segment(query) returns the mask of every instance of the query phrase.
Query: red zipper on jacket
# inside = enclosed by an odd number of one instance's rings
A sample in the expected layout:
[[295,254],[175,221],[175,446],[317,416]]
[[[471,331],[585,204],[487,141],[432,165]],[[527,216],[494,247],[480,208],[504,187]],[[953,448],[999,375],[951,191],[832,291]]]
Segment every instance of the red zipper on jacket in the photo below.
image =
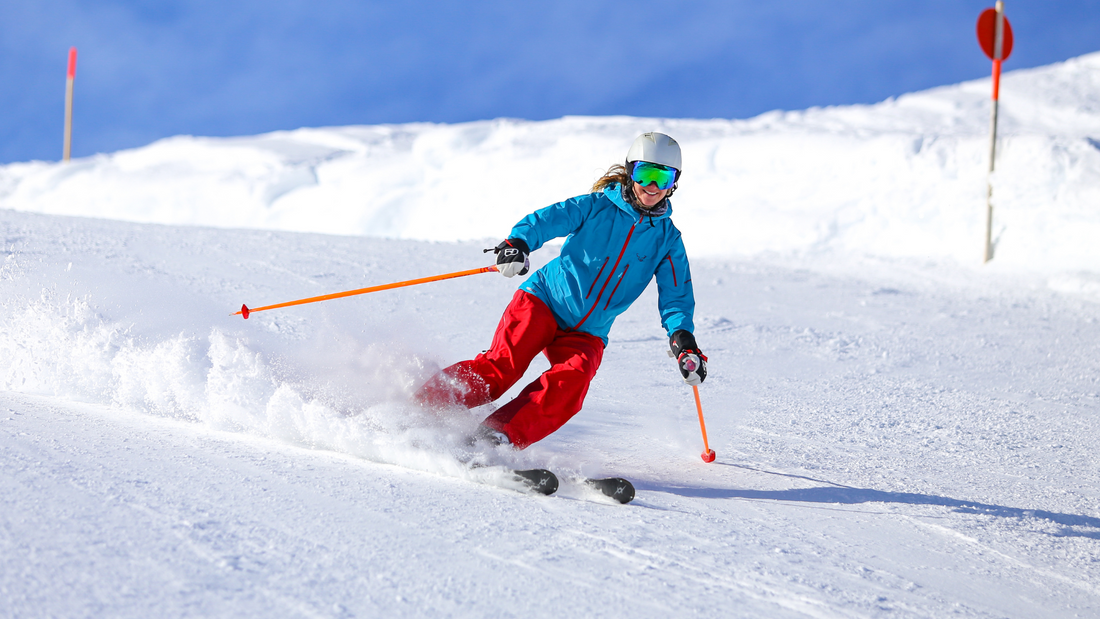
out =
[[571,330],[577,330],[588,318],[596,308],[602,295],[614,274],[615,274],[627,247],[633,231],[642,218],[640,217],[632,226],[627,235],[626,239],[614,266],[607,279],[601,288],[601,290],[589,311]]
[[607,257],[602,265],[597,275],[594,279],[587,294],[586,295],[585,299],[589,298],[596,284],[600,278],[604,269],[609,260],[609,257]]

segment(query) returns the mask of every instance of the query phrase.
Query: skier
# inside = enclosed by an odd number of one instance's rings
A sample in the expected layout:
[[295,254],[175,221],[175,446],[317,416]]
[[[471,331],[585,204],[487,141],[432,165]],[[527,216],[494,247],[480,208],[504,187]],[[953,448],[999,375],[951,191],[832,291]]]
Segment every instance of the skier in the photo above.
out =
[[453,364],[432,377],[413,396],[418,404],[434,407],[458,405],[471,408],[496,401],[521,378],[536,355],[544,352],[552,367],[482,422],[474,439],[523,449],[556,431],[580,410],[589,385],[599,368],[612,322],[636,300],[655,276],[658,287],[658,309],[682,376],[689,385],[699,385],[706,377],[706,360],[693,337],[694,297],[688,260],[680,233],[671,220],[670,196],[675,191],[681,170],[681,152],[678,143],[666,134],[653,132],[640,135],[628,150],[625,165],[614,165],[594,184],[592,192],[540,209],[520,220],[494,250],[499,273],[508,278],[529,273],[529,255],[554,238],[567,237],[558,256],[523,282],[506,308],[488,350],[469,360]]

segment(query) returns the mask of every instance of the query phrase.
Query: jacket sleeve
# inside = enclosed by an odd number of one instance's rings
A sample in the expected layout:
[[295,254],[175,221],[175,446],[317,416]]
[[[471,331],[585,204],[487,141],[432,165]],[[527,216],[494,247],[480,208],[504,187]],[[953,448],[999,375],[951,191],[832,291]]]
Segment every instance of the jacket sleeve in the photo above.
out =
[[658,304],[662,324],[668,335],[680,329],[693,333],[694,329],[693,319],[695,304],[689,263],[681,237],[678,232],[668,252],[658,265],[655,275],[658,288]]
[[589,194],[572,198],[538,210],[520,220],[511,230],[508,238],[516,238],[524,240],[532,252],[540,248],[548,241],[570,235],[578,229],[588,217],[592,210],[594,203],[602,194]]

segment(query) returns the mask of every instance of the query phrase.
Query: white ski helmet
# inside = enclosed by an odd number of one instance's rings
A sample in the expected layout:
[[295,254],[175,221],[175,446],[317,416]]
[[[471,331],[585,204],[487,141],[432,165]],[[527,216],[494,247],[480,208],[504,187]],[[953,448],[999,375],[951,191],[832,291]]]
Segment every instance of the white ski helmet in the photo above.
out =
[[675,168],[679,173],[682,164],[681,151],[677,142],[667,134],[656,132],[649,132],[641,135],[634,141],[627,154],[626,161],[629,170],[631,162],[643,161]]

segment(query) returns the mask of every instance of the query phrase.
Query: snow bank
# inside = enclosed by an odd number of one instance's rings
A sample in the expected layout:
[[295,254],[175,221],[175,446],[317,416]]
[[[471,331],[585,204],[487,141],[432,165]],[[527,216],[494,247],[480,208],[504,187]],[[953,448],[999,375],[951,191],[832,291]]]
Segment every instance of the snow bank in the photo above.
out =
[[[685,177],[674,201],[677,221],[696,257],[831,252],[954,260],[977,265],[982,254],[988,148],[989,80],[980,80],[908,95],[874,105],[770,113],[748,120],[687,120],[571,117],[539,123],[505,119],[453,125],[419,124],[306,129],[239,138],[173,137],[145,147],[61,164],[36,162],[0,167],[0,208],[169,224],[301,231],[440,241],[498,238],[530,210],[585,191],[607,166],[620,160],[634,135],[645,130],[665,130],[685,146]],[[998,172],[994,180],[996,258],[997,267],[1055,273],[1092,272],[1100,262],[1100,211],[1100,52],[1042,68],[1009,72],[1003,78]]]

